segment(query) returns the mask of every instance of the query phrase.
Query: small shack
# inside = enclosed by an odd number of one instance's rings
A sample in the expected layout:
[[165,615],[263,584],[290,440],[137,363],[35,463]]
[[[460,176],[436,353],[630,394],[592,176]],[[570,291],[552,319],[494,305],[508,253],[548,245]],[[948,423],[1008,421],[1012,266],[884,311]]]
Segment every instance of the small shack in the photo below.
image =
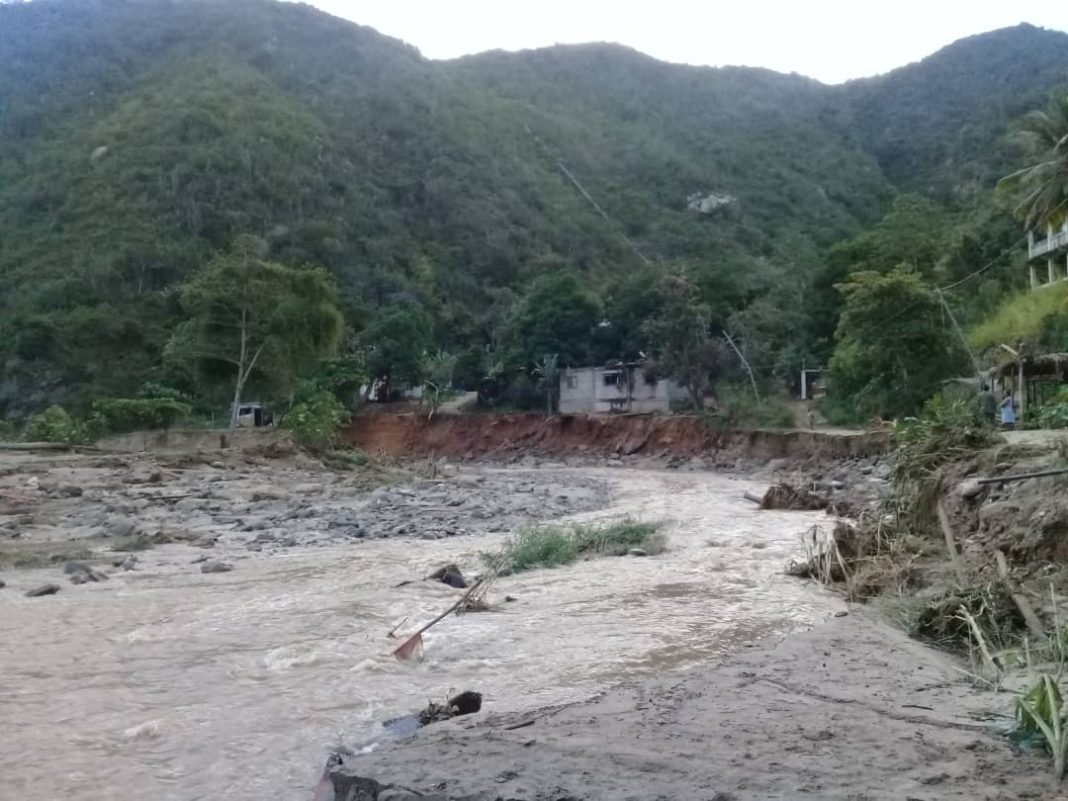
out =
[[559,411],[563,414],[666,413],[688,401],[688,395],[685,386],[676,381],[659,377],[639,363],[622,363],[603,366],[566,369],[560,372]]
[[1068,384],[1068,353],[1044,353],[1046,354],[1023,355],[1020,359],[1009,361],[991,369],[989,373],[994,386],[1002,396],[1013,393],[1022,407],[1034,408],[1045,404],[1055,396],[1061,386]]

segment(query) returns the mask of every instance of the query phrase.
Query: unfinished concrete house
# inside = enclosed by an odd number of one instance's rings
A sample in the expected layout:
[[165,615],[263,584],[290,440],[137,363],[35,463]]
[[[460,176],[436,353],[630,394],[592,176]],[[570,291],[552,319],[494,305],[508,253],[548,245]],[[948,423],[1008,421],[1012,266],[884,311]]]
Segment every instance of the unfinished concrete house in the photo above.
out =
[[1064,220],[1060,228],[1055,229],[1052,225],[1047,226],[1045,232],[1028,231],[1028,256],[1031,288],[1036,288],[1050,285],[1068,278],[1068,220]]
[[565,369],[561,372],[560,383],[559,412],[563,414],[666,413],[687,402],[688,396],[685,387],[677,381],[660,378],[645,371],[641,364],[621,364],[597,367]]

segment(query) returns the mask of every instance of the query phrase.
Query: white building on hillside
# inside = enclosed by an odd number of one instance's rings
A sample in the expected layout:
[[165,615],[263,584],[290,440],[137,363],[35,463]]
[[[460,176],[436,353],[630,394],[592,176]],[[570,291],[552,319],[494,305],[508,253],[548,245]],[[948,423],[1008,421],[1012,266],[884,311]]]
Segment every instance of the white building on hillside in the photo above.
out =
[[621,364],[609,366],[565,369],[560,374],[559,410],[560,414],[666,413],[688,401],[688,395],[684,386],[676,381],[658,378],[646,372],[640,364]]
[[1068,279],[1068,218],[1058,230],[1049,225],[1044,236],[1033,231],[1028,231],[1028,252],[1030,272],[1030,281],[1032,289]]

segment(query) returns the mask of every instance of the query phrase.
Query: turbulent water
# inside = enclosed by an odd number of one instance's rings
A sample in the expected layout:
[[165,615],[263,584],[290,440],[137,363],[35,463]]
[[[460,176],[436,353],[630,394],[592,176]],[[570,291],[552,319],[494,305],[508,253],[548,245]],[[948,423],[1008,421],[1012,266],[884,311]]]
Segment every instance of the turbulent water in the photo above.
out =
[[786,633],[830,615],[840,602],[813,586],[781,576],[782,564],[800,548],[799,532],[819,517],[809,513],[761,512],[740,497],[746,482],[714,474],[605,470],[587,471],[613,483],[613,507],[582,518],[628,514],[664,522],[669,551],[656,557],[602,559],[497,580],[488,600],[518,599],[494,612],[448,618],[425,635],[425,661],[416,665],[400,664],[388,655],[397,644],[385,634],[407,616],[402,633],[435,616],[455,599],[457,591],[428,581],[396,586],[450,560],[475,573],[481,552],[500,546],[498,536],[462,537],[436,541],[384,540],[246,559],[230,574],[210,575],[144,570],[43,599],[0,593],[0,799],[227,799],[308,799],[327,752],[341,743],[357,750],[382,738],[381,721],[442,699],[449,690],[476,689],[484,694],[484,711],[506,712],[585,697],[607,685],[701,663],[757,639]]

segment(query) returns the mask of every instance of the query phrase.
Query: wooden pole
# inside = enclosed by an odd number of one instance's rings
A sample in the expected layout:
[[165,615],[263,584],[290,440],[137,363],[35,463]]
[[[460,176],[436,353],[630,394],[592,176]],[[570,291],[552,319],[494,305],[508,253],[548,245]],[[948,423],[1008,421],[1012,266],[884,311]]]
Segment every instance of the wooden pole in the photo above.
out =
[[722,332],[727,342],[739,358],[747,372],[750,380],[756,401],[759,403],[760,397],[754,374],[748,362],[727,331],[724,329]]
[[937,504],[937,515],[944,537],[950,560],[957,578],[958,584],[962,587],[966,585],[966,577],[959,556],[951,523],[943,501],[939,500]]
[[977,479],[977,483],[982,485],[991,484],[1000,484],[1029,479],[1068,474],[1068,468],[1063,468],[1020,474],[983,478]]

